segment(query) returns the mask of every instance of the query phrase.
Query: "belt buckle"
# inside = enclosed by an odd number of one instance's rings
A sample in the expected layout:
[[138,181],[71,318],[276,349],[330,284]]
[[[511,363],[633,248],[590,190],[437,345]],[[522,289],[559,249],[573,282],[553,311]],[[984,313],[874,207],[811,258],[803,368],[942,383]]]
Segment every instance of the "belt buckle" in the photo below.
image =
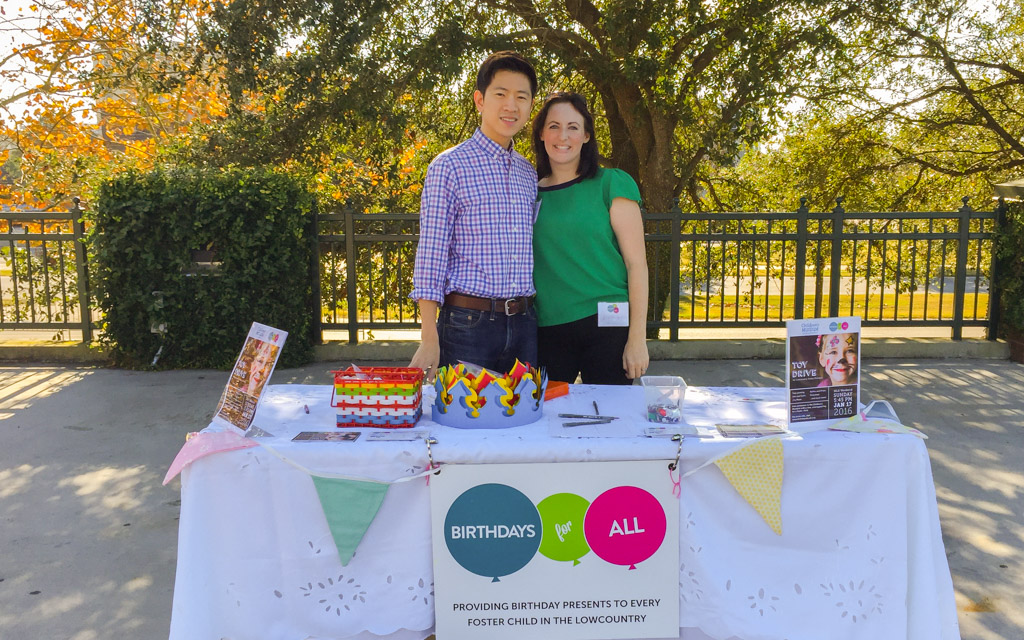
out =
[[506,316],[516,315],[510,309],[510,305],[515,303],[516,298],[509,298],[504,301],[504,311]]

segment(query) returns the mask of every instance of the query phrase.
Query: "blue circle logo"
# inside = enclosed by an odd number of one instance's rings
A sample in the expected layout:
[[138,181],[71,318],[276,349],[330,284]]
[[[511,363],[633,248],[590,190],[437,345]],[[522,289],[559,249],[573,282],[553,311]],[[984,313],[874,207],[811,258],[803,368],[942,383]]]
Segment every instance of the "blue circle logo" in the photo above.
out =
[[522,492],[506,485],[492,483],[472,487],[459,496],[452,504],[445,518],[444,531],[445,541],[449,551],[458,564],[472,573],[498,581],[499,577],[509,575],[525,567],[536,554],[542,539],[541,519],[537,508]]

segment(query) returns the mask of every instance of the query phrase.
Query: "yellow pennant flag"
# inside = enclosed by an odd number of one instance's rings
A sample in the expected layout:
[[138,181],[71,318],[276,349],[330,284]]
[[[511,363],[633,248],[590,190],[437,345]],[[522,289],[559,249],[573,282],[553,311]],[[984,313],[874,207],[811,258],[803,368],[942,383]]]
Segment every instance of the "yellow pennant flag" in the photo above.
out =
[[781,439],[772,438],[754,442],[730,454],[718,459],[715,463],[738,492],[763,518],[778,535],[782,535],[782,527],[780,503],[783,474],[783,445]]

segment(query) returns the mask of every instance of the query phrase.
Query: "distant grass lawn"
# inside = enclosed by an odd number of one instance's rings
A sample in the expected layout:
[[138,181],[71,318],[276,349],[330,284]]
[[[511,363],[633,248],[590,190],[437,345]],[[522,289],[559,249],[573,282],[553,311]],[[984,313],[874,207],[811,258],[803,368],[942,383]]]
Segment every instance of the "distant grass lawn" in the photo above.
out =
[[[953,317],[954,292],[950,289],[940,296],[937,292],[929,293],[872,295],[868,298],[866,308],[863,293],[855,296],[851,310],[851,295],[840,296],[839,316],[857,315],[867,320],[900,321],[942,320],[951,321]],[[794,318],[794,296],[744,296],[737,302],[733,296],[726,294],[724,304],[718,294],[710,296],[701,296],[694,299],[680,298],[680,321],[706,321],[728,323],[732,321],[765,321],[767,307],[767,322]],[[983,320],[988,318],[989,293],[966,293],[964,319],[969,320]],[[323,308],[323,321],[329,323],[347,323],[347,304],[341,302],[333,312],[328,306]],[[417,323],[415,309],[403,308],[401,316],[396,305],[388,307],[387,322],[398,322],[400,317],[406,323]],[[385,321],[384,309],[375,307],[372,320],[366,309],[359,310],[359,322]],[[803,317],[808,318],[816,316],[812,300],[805,303]],[[823,296],[821,316],[827,316],[829,312],[829,295]],[[667,310],[661,319],[670,320]]]
[[[859,316],[867,320],[952,320],[954,313],[954,297],[952,289],[943,294],[929,293],[870,295],[866,308],[863,294],[854,295],[851,308],[851,295],[840,296],[839,315]],[[727,293],[723,300],[718,294],[680,300],[680,320],[747,321],[769,320],[789,319],[794,317],[794,296],[744,296],[738,301]],[[966,293],[965,297],[964,318],[970,320],[988,318],[989,293]],[[803,317],[815,317],[813,300],[805,299]],[[826,293],[822,300],[821,315],[827,317],[829,308],[829,297]],[[669,315],[666,310],[663,319],[668,321]]]

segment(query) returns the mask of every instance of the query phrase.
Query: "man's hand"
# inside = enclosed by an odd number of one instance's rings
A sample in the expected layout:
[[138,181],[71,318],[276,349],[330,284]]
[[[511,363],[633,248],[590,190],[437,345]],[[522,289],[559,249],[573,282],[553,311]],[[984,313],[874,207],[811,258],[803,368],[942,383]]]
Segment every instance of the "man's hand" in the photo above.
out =
[[422,369],[426,380],[431,383],[435,378],[440,357],[439,338],[436,325],[439,306],[437,302],[424,299],[419,301],[421,321],[421,342],[410,363],[410,367]]
[[408,366],[415,368],[423,369],[425,379],[429,382],[433,382],[435,377],[439,361],[440,351],[439,344],[435,341],[431,343],[426,341],[422,341]]

